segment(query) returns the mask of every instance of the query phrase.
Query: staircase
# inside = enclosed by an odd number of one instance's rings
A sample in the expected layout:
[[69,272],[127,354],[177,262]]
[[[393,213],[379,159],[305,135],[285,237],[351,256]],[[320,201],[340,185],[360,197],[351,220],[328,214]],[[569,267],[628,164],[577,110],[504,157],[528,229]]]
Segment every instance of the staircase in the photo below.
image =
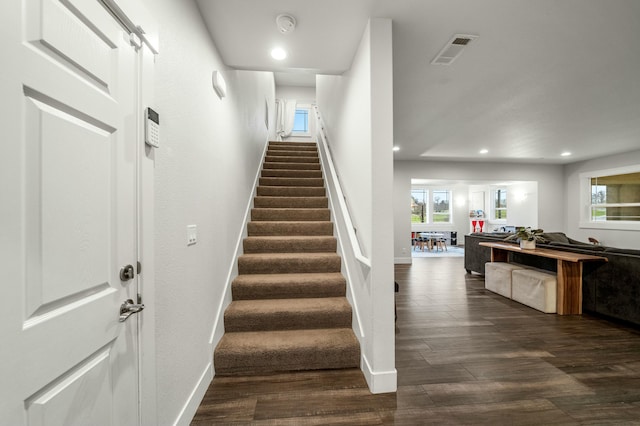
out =
[[225,333],[214,353],[215,375],[247,375],[283,371],[350,368],[359,367],[360,357],[359,344],[352,330],[352,310],[345,296],[346,282],[341,273],[341,259],[336,253],[336,244],[316,144],[308,143],[270,142],[265,159],[248,227],[248,236],[244,241],[244,254],[238,258],[238,275],[232,284],[232,302],[224,313]]

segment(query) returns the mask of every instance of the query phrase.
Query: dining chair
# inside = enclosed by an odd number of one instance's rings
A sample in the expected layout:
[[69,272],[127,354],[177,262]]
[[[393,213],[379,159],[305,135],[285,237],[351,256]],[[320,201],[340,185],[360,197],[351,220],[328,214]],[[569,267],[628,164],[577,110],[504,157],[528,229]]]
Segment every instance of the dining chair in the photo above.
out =
[[438,249],[438,248],[443,251],[448,251],[445,238],[440,237],[436,239],[436,249]]

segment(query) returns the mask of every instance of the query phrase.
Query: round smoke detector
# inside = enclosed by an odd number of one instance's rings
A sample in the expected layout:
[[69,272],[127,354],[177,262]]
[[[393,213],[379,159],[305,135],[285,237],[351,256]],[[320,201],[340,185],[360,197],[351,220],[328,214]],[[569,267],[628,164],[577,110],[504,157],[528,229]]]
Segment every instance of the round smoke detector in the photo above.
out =
[[293,16],[286,14],[281,14],[276,17],[276,24],[278,29],[281,33],[286,34],[293,32],[296,26],[296,20]]

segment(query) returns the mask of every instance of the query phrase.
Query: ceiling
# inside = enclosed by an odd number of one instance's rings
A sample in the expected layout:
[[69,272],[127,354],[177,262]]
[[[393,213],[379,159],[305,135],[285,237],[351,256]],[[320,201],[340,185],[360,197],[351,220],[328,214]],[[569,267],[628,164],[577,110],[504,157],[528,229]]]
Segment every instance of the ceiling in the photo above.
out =
[[[225,63],[233,68],[275,71],[277,85],[313,86],[317,73],[338,74],[348,70],[369,17],[388,18],[393,20],[394,118],[394,144],[400,148],[393,158],[404,160],[433,159],[467,161],[501,161],[561,164],[640,149],[640,1],[635,0],[324,0],[197,0],[206,23]],[[429,64],[455,33],[478,36],[450,66]],[[285,35],[278,33],[274,19],[281,13],[289,13],[297,19],[297,27],[293,33]],[[272,60],[268,53],[276,44],[290,51],[288,58],[281,62]],[[559,156],[564,151],[571,152],[570,157]],[[482,148],[489,150],[487,154],[478,154]]]

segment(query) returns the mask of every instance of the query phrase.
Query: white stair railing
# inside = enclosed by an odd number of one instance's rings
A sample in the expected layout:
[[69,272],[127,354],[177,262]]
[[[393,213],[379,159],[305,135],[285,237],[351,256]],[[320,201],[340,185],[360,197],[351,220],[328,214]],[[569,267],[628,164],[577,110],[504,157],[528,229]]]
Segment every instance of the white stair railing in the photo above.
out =
[[329,144],[326,130],[321,115],[317,106],[314,106],[316,115],[316,128],[321,161],[323,172],[327,186],[329,200],[331,204],[336,223],[338,233],[346,232],[346,235],[338,235],[343,238],[343,243],[348,242],[353,255],[362,265],[369,269],[371,268],[371,264],[370,259],[365,256],[363,249],[357,234],[357,229],[351,215],[347,198],[341,186],[338,173],[335,168]]
[[363,288],[369,278],[371,267],[371,261],[364,254],[357,236],[357,231],[349,211],[347,200],[340,183],[331,154],[325,127],[317,106],[315,106],[317,139],[322,169],[333,219],[339,252],[342,258],[342,269],[347,282],[347,297],[353,309],[354,317],[353,330],[362,345],[365,334],[359,305],[367,306],[365,302],[359,303],[357,296],[358,292],[354,291],[354,287]]

